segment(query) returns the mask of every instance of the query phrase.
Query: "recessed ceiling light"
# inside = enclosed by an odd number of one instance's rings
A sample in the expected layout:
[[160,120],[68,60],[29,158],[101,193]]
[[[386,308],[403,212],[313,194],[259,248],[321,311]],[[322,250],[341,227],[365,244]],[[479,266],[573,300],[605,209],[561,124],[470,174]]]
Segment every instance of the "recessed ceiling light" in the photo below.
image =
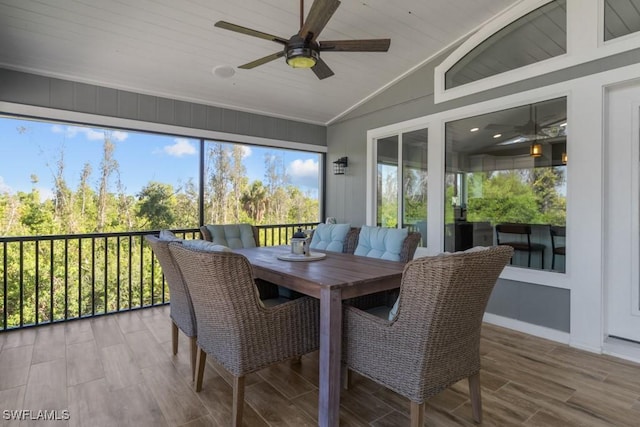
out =
[[232,77],[235,73],[235,69],[232,66],[228,65],[222,65],[215,67],[212,69],[212,73],[216,76],[220,78],[228,78]]
[[567,125],[567,123],[565,122],[559,125],[562,127],[566,127]]
[[493,135],[493,138],[499,138],[503,135],[501,134],[497,134]]
[[476,132],[480,129],[477,127],[473,127],[475,128],[471,128],[470,131],[471,132]]

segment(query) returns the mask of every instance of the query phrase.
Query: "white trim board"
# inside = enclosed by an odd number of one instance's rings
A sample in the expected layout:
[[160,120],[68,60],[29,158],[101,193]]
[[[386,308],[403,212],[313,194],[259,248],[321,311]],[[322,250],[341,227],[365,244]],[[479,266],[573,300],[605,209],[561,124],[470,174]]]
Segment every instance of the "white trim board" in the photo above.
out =
[[637,363],[640,363],[640,344],[630,342],[610,337],[605,339],[602,353]]

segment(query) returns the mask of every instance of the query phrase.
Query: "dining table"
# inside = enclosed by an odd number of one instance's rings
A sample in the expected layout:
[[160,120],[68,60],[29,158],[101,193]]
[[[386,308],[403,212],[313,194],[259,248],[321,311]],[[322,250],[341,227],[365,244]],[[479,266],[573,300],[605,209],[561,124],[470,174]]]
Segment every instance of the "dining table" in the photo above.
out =
[[[347,299],[400,287],[405,263],[343,253],[313,250],[308,260],[292,256],[290,246],[271,246],[239,249],[233,250],[245,256],[253,267],[255,278],[262,279],[318,299],[320,303],[319,381],[318,425],[324,427],[339,425],[341,374],[342,317],[342,302]],[[279,259],[289,257],[294,260]]]

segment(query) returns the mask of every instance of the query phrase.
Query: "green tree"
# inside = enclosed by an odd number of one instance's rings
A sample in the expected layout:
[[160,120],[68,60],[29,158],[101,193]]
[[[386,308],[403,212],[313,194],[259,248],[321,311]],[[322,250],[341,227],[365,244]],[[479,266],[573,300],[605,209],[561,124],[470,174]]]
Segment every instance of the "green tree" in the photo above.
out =
[[234,222],[242,222],[242,205],[242,195],[248,183],[248,179],[246,176],[246,169],[242,161],[245,154],[245,147],[241,145],[235,144],[232,146],[231,157],[230,178],[229,178],[231,190],[230,195],[230,200],[228,204],[232,211],[231,212]]
[[208,190],[209,198],[207,208],[209,215],[209,223],[227,223],[227,212],[230,175],[230,160],[229,151],[226,144],[218,142],[210,143],[207,156],[207,164]]
[[105,132],[104,136],[103,151],[103,155],[100,167],[100,180],[98,194],[98,222],[97,231],[104,231],[107,220],[109,180],[113,172],[115,172],[118,168],[118,164],[114,157],[115,147],[111,139],[111,135],[109,132]]
[[177,226],[181,228],[194,228],[198,227],[199,221],[199,211],[198,207],[199,203],[199,195],[197,186],[191,178],[185,183],[179,183],[179,186],[175,193],[176,204],[175,207],[175,216],[177,219]]
[[564,167],[548,167],[546,168],[537,168],[533,170],[532,177],[533,181],[532,186],[537,199],[538,206],[540,213],[540,222],[555,225],[565,225],[566,219],[566,198],[557,191],[564,182]]
[[265,186],[267,190],[266,209],[266,221],[271,223],[278,224],[285,222],[289,204],[289,200],[287,198],[287,194],[285,189],[289,181],[284,164],[284,159],[282,154],[269,152],[265,154]]
[[[502,222],[509,222],[531,224],[540,223],[540,214],[537,198],[531,185],[524,179],[528,173],[518,170],[496,172],[489,174],[481,173],[482,181],[482,197],[468,199],[467,214],[467,220],[473,222],[489,221],[494,224]],[[473,177],[472,186],[478,186],[477,178]]]
[[176,200],[174,196],[173,187],[169,184],[165,184],[157,182],[149,182],[141,191],[138,195],[139,200],[138,207],[138,215],[143,221],[142,225],[148,229],[157,229],[170,228],[175,225],[176,218],[174,212],[175,212]]

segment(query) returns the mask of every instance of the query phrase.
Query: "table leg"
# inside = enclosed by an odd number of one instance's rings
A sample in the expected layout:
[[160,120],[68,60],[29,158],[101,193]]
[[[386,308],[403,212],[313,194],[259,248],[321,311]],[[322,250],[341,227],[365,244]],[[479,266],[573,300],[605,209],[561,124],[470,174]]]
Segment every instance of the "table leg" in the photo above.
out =
[[319,362],[319,395],[318,424],[322,427],[339,426],[340,396],[341,353],[342,311],[341,289],[322,288],[320,295],[320,339]]

